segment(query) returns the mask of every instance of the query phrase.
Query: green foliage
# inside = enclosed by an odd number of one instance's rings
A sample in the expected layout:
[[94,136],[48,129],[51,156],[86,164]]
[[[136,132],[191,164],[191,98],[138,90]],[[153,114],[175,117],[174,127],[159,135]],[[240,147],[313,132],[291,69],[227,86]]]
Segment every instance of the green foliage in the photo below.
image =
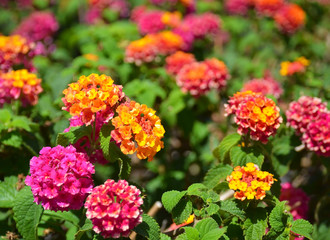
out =
[[5,176],[4,181],[0,182],[0,208],[12,208],[14,205],[14,201],[18,192],[17,190],[17,186],[18,178],[14,176],[9,176],[11,177],[6,177]]
[[146,214],[141,215],[143,219],[142,223],[135,227],[134,230],[137,233],[151,240],[159,240],[160,238],[160,228],[157,222],[151,217]]
[[41,206],[34,203],[33,195],[30,187],[25,187],[17,194],[14,203],[13,212],[14,210],[14,218],[17,224],[16,227],[25,240],[34,240],[38,239],[37,233],[37,229],[43,210]]
[[92,221],[86,218],[84,225],[81,227],[75,235],[74,238],[74,240],[80,240],[86,232],[91,231],[93,226]]
[[273,230],[277,232],[279,232],[283,231],[286,225],[286,217],[284,212],[285,210],[285,202],[279,202],[281,203],[277,204],[271,212],[269,218],[269,222],[272,229]]
[[173,190],[173,191],[166,192],[162,195],[162,199],[161,200],[165,209],[169,212],[172,212],[173,208],[176,206],[186,193],[186,191],[181,192]]
[[244,211],[240,209],[235,201],[231,200],[225,200],[220,202],[220,211],[222,211],[230,214],[237,217],[242,220],[246,219],[245,218],[245,214]]
[[292,224],[292,228],[291,231],[297,234],[305,237],[309,239],[312,239],[313,227],[309,222],[303,219],[297,219],[299,220],[295,220]]
[[84,126],[71,127],[69,131],[64,133],[59,133],[57,137],[56,143],[59,145],[66,146],[76,143],[77,141],[83,137],[87,136],[90,137],[92,133],[92,129],[91,126],[87,126],[83,125]]
[[220,144],[213,152],[214,156],[221,161],[225,161],[229,156],[229,151],[230,153],[231,148],[238,144],[241,138],[241,137],[238,133],[235,133],[228,135],[222,140]]
[[248,163],[251,162],[257,165],[261,168],[262,165],[264,160],[264,157],[257,149],[253,148],[243,148],[236,146],[234,147],[232,147],[230,151],[230,158],[234,166],[244,166]]
[[203,181],[204,185],[211,189],[217,186],[220,182],[220,181],[224,181],[228,175],[230,175],[233,170],[231,166],[226,164],[218,164],[209,170],[206,174]]
[[180,224],[187,220],[191,214],[192,212],[192,202],[186,199],[181,199],[175,207],[173,208],[172,213],[173,219],[176,224]]

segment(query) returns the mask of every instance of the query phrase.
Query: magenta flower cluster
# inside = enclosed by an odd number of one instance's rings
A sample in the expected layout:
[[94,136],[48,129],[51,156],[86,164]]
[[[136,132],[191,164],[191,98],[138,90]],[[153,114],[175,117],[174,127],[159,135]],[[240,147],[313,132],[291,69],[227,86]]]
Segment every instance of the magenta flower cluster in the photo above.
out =
[[285,183],[281,185],[281,192],[279,200],[282,201],[288,201],[287,205],[289,206],[290,210],[290,212],[295,220],[298,219],[307,219],[308,210],[309,198],[305,192],[302,189],[293,187],[291,183]]
[[52,37],[54,33],[58,30],[59,26],[57,21],[55,17],[52,13],[48,12],[34,12],[22,21],[20,25],[18,26],[14,32],[14,33],[22,36],[33,42],[40,41],[44,41],[47,43],[52,42]]
[[142,222],[142,211],[140,207],[144,202],[140,196],[141,192],[135,186],[129,185],[127,181],[123,180],[116,182],[113,180],[108,180],[102,185],[98,186],[93,189],[92,193],[88,196],[84,207],[87,208],[86,217],[92,221],[93,225],[93,230],[104,237],[118,238],[121,236],[128,236],[131,230],[137,225]]
[[93,188],[93,182],[92,175],[95,172],[94,167],[88,160],[88,156],[83,153],[78,153],[73,146],[64,147],[59,145],[53,148],[47,146],[40,150],[40,157],[33,157],[30,162],[30,176],[27,176],[25,181],[26,185],[30,186],[36,203],[42,205],[46,210],[63,211],[67,211],[70,209],[80,209],[83,205],[84,201]]
[[302,135],[301,139],[306,148],[314,152],[319,155],[326,156],[330,156],[330,113],[327,109],[327,104],[319,98],[306,96],[302,96],[297,101],[290,103],[289,109],[286,112],[287,121],[287,125],[295,129],[297,135]]

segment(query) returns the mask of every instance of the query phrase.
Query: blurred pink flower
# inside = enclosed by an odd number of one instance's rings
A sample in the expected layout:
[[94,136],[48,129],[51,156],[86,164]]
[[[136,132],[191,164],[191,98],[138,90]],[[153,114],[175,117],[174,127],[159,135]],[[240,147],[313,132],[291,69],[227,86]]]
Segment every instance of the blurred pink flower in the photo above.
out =
[[226,0],[225,3],[225,7],[226,11],[230,13],[231,14],[243,15],[247,14],[248,11],[250,6],[250,2],[246,0]]

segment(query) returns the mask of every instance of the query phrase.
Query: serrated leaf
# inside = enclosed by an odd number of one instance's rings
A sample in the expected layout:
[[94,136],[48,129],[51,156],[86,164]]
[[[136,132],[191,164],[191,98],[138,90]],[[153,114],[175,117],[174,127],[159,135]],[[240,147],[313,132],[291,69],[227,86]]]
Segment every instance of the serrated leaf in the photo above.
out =
[[210,204],[209,206],[205,208],[205,210],[209,216],[210,216],[218,212],[220,208],[219,205],[218,205],[214,203],[210,203]]
[[11,177],[6,177],[5,176],[4,181],[0,182],[0,208],[12,208],[14,205],[14,201],[18,192],[16,189],[16,184],[18,180],[19,179],[15,176],[9,176]]
[[74,240],[80,240],[83,235],[88,231],[91,231],[93,227],[92,221],[87,218],[86,219],[84,225],[81,227],[75,235],[75,236]]
[[188,219],[192,212],[192,203],[189,201],[185,199],[181,199],[177,205],[173,208],[172,213],[173,219],[176,224],[180,224],[184,222]]
[[11,122],[10,121],[9,127],[14,128],[20,128],[25,130],[29,132],[31,131],[30,123],[31,123],[30,119],[26,118],[28,117],[22,116],[15,116]]
[[224,138],[216,149],[214,149],[213,153],[215,157],[221,161],[223,161],[229,156],[229,152],[232,147],[236,145],[237,145],[241,138],[241,137],[238,133],[234,133],[229,135],[228,135]]
[[208,217],[210,218],[206,218],[198,222],[195,227],[199,232],[200,234],[200,238],[203,238],[206,234],[212,230],[220,228],[216,221],[212,218]]
[[179,236],[175,239],[178,240],[189,240],[186,234],[187,233],[185,233],[178,235]]
[[206,186],[210,189],[214,188],[220,181],[225,179],[228,175],[230,175],[233,170],[233,168],[229,165],[219,164],[211,168],[206,174],[203,183]]
[[5,145],[13,147],[18,148],[21,146],[22,142],[22,138],[20,133],[15,131],[16,132],[11,132],[7,133],[2,136],[1,135],[0,142]]
[[135,227],[134,230],[136,233],[145,237],[148,239],[153,240],[159,240],[160,238],[160,228],[158,224],[153,218],[146,214],[143,214],[142,217],[143,220],[142,223]]
[[273,209],[270,214],[269,217],[269,222],[272,229],[273,230],[279,232],[283,231],[285,227],[286,223],[285,221],[284,223],[284,218],[285,202],[279,202]]
[[220,202],[220,210],[228,213],[239,218],[239,219],[243,220],[245,219],[245,215],[244,211],[241,210],[234,201],[230,200],[225,200]]
[[171,238],[170,237],[163,233],[161,233],[160,236],[160,240],[171,240]]
[[85,136],[91,136],[92,130],[91,126],[87,126],[83,125],[84,126],[71,127],[69,131],[64,133],[59,133],[57,136],[56,142],[58,145],[67,146],[75,143],[80,139]]
[[218,228],[211,230],[204,235],[201,239],[202,240],[217,240],[221,237],[223,236],[227,229],[227,227],[222,227],[224,228]]
[[245,240],[261,240],[263,236],[265,233],[266,228],[265,228],[263,223],[262,222],[258,222],[254,224],[252,224],[244,231],[245,235]]
[[126,158],[119,158],[120,170],[118,175],[119,179],[128,179],[130,175],[131,171],[131,159],[128,157],[124,157]]
[[233,162],[234,167],[239,166],[244,166],[248,163],[251,162],[259,166],[260,170],[261,169],[264,159],[264,157],[257,149],[253,148],[244,148],[236,146],[230,149],[230,157],[232,164]]
[[37,228],[42,215],[43,210],[41,206],[33,202],[34,200],[31,188],[26,186],[18,193],[15,200],[13,209],[14,213],[14,218],[16,222],[16,226],[19,232],[25,240],[34,240],[38,239],[37,232]]
[[76,215],[71,212],[61,212],[59,211],[57,212],[49,210],[45,210],[43,214],[46,215],[51,216],[51,217],[63,220],[70,222],[76,226],[79,226],[79,222],[80,220]]
[[186,193],[186,191],[182,191],[182,192],[174,190],[173,191],[169,191],[164,193],[162,196],[161,200],[165,209],[169,212],[171,213],[174,207],[178,204],[181,199]]
[[312,238],[311,234],[313,233],[313,228],[312,224],[311,224],[307,221],[303,219],[297,219],[299,220],[295,220],[292,225],[291,231],[297,234],[305,237],[309,239],[313,239]]
[[102,150],[103,154],[103,155],[107,160],[111,162],[115,162],[117,159],[114,158],[110,153],[110,148],[111,132],[114,128],[113,125],[109,124],[105,124],[101,127],[99,139],[100,139],[100,146]]
[[199,237],[199,232],[196,228],[190,227],[183,227],[183,228],[185,231],[185,233],[188,239],[191,240],[197,240],[201,239]]
[[229,187],[228,182],[222,182],[218,184],[213,188],[215,192],[219,194],[220,193],[224,191],[229,189]]

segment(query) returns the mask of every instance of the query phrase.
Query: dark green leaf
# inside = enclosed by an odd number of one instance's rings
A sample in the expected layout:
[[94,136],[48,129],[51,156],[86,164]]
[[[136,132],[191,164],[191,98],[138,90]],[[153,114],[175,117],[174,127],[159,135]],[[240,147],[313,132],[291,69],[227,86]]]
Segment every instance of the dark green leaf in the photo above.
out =
[[217,184],[219,184],[221,180],[225,180],[227,176],[231,174],[233,170],[231,166],[230,165],[218,164],[210,169],[206,174],[204,179],[203,184],[209,188],[210,189],[214,188]]
[[185,231],[185,233],[188,239],[191,240],[197,240],[201,239],[199,237],[199,232],[196,228],[190,227],[183,227],[183,228]]
[[42,215],[43,210],[41,206],[33,202],[34,198],[30,187],[26,187],[18,192],[15,200],[13,209],[14,213],[14,217],[18,231],[22,235],[25,240],[34,240],[38,239],[37,232],[37,228]]
[[71,212],[61,212],[59,211],[57,212],[49,210],[45,210],[43,214],[46,215],[51,216],[51,217],[63,220],[68,221],[75,225],[76,226],[80,226],[78,225],[80,220],[76,215]]
[[219,228],[213,229],[208,232],[203,236],[201,240],[217,240],[222,236],[223,236],[227,229],[227,227],[222,227],[224,228]]
[[70,128],[69,132],[62,133],[58,134],[56,142],[58,145],[67,146],[75,143],[80,139],[85,136],[86,136],[90,137],[92,133],[92,129],[91,126],[87,126],[83,125],[84,126],[72,127]]
[[223,161],[229,156],[229,152],[232,147],[238,144],[241,138],[241,137],[238,133],[234,133],[229,135],[228,135],[222,140],[220,144],[213,152],[214,156],[221,161]]
[[225,200],[220,202],[220,210],[226,212],[243,220],[245,219],[245,215],[244,211],[243,211],[237,206],[236,202],[235,202],[231,200]]
[[74,240],[80,240],[83,235],[88,231],[91,231],[93,227],[92,221],[87,218],[86,219],[84,225],[81,227],[75,235],[75,236]]
[[184,222],[188,219],[192,212],[192,203],[189,201],[185,199],[181,199],[177,205],[173,208],[172,213],[173,219],[176,224],[180,224]]
[[234,167],[239,166],[244,166],[248,163],[251,162],[259,166],[260,170],[261,169],[264,159],[264,157],[257,149],[253,148],[244,148],[236,146],[230,149],[230,158],[234,166]]
[[4,181],[0,182],[0,208],[12,208],[14,205],[14,201],[18,192],[16,189],[17,185],[18,178],[15,176],[9,176],[11,177],[6,177],[5,176]]
[[269,222],[272,229],[273,230],[279,232],[283,231],[286,225],[285,217],[284,214],[285,206],[285,202],[279,202],[273,209],[270,214],[269,217]]
[[198,222],[195,227],[199,232],[200,233],[200,237],[202,240],[204,236],[212,230],[217,229],[219,229],[219,225],[217,223],[214,219],[209,217],[210,218],[206,218]]
[[141,215],[143,219],[142,223],[135,227],[134,230],[136,233],[145,237],[148,239],[153,240],[159,240],[160,238],[160,228],[157,222],[151,217],[146,214]]
[[169,191],[164,193],[162,196],[161,200],[165,209],[169,212],[171,213],[174,207],[178,204],[181,199],[186,193],[186,191],[178,192],[180,191],[172,190],[174,191]]
[[312,235],[313,231],[313,226],[307,221],[303,219],[298,219],[293,222],[291,231],[297,234],[305,237],[309,239],[312,239],[311,233]]

